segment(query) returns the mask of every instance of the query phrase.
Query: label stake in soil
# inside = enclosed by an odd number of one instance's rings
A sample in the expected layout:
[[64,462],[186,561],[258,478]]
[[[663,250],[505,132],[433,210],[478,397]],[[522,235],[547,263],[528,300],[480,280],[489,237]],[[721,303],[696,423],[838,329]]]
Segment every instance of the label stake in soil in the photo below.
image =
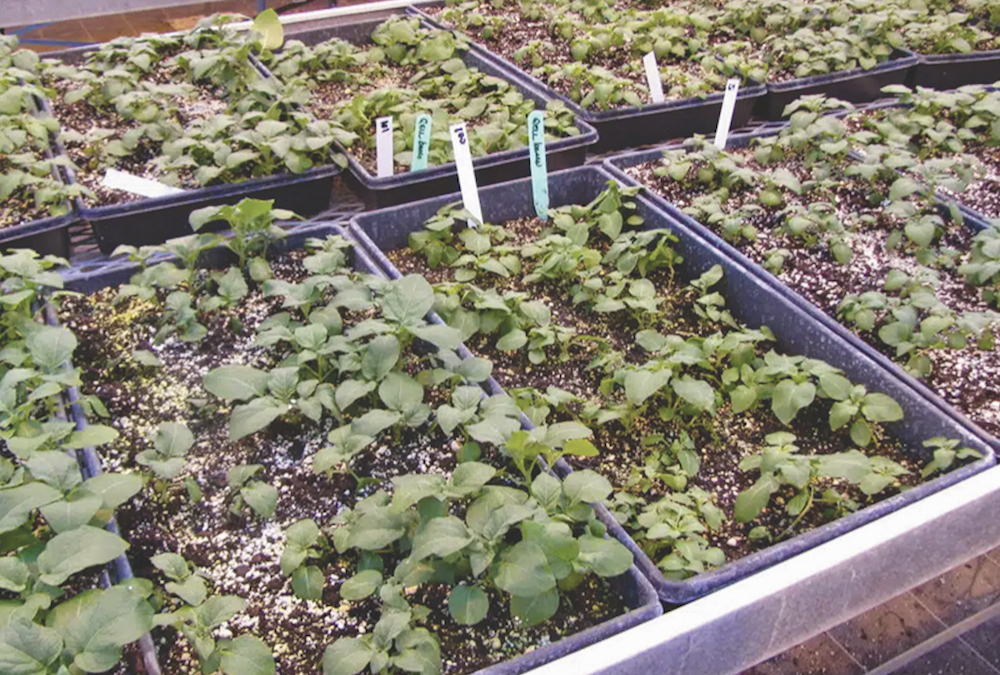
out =
[[[660,74],[654,52],[649,52],[643,58],[644,65],[652,102],[655,103],[661,103],[665,101]],[[730,119],[732,115],[732,110],[730,107]]]
[[539,219],[546,220],[549,207],[549,199],[545,137],[544,111],[535,111],[530,113],[528,117],[531,174],[534,208]]
[[731,125],[740,83],[739,79],[732,78],[727,81],[725,93],[715,138],[713,143],[717,148],[721,150],[725,149]]
[[464,122],[449,126],[464,208],[472,215],[470,226],[475,227],[484,222],[478,189],[476,182],[465,124]]
[[429,144],[431,139],[432,119],[430,115],[426,114],[417,115],[414,126],[414,133],[413,148],[411,166],[411,172],[427,169],[429,150]]
[[377,163],[377,177],[387,177],[393,175],[393,138],[392,134],[393,126],[393,122],[391,117],[381,117],[376,120],[376,141]]
[[185,190],[147,179],[115,169],[107,169],[102,182],[102,186],[110,189],[121,190],[142,196],[152,198],[184,193]]

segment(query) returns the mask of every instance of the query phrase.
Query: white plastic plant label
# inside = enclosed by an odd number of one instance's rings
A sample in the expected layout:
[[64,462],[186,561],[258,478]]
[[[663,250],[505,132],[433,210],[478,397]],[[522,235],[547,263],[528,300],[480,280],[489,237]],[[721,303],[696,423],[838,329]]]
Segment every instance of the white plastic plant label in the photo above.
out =
[[114,169],[107,169],[102,180],[102,186],[111,189],[120,190],[145,197],[160,197],[184,193],[185,190],[171,186],[152,180]]
[[376,139],[377,173],[378,177],[388,177],[393,175],[394,160],[393,156],[394,152],[393,143],[393,122],[392,117],[381,117],[376,119]]
[[459,123],[449,126],[464,208],[472,215],[473,219],[469,224],[473,227],[477,227],[484,222],[472,161],[471,153],[465,123]]
[[649,52],[643,58],[648,85],[650,92],[652,103],[661,103],[665,100],[663,91],[661,78],[654,52]]
[[740,80],[736,78],[730,78],[727,83],[714,142],[714,146],[721,150],[725,149],[732,121],[734,110],[739,88]]

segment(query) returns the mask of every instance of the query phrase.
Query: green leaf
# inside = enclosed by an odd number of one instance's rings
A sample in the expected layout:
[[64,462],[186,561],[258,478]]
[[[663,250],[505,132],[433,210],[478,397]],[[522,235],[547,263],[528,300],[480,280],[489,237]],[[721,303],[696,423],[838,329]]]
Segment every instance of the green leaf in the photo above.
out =
[[352,433],[373,438],[378,437],[381,432],[399,422],[401,418],[401,413],[379,409],[373,409],[353,421],[351,427]]
[[124,586],[115,586],[105,591],[88,591],[59,606],[60,613],[50,624],[62,633],[67,649],[75,653],[74,665],[86,672],[103,672],[115,664],[121,656],[121,648],[137,640],[152,628],[154,611],[145,599]]
[[526,625],[535,625],[545,621],[552,617],[558,609],[559,601],[559,593],[554,587],[538,595],[524,596],[512,596],[510,604],[511,615],[519,617]]
[[650,397],[669,382],[673,372],[667,369],[656,371],[640,370],[630,372],[626,374],[624,383],[626,398],[633,405],[641,405]]
[[281,21],[276,11],[271,7],[258,14],[254,20],[252,26],[252,30],[261,35],[261,39],[262,47],[267,50],[276,50],[280,48],[284,41],[284,33]]
[[241,365],[227,365],[215,369],[206,374],[203,381],[204,388],[209,392],[225,400],[246,400],[262,395],[267,391],[268,373],[249,366]]
[[54,664],[62,651],[63,641],[57,631],[37,624],[24,618],[16,618],[0,627],[0,672],[10,675],[46,675],[51,672],[49,666]]
[[393,282],[391,287],[381,301],[384,317],[401,325],[409,327],[422,324],[424,318],[433,307],[434,299],[434,291],[428,281],[422,276],[415,274],[411,274]]
[[182,582],[167,582],[164,586],[168,593],[172,593],[191,606],[197,606],[202,604],[209,593],[203,578],[194,574]]
[[247,404],[236,406],[230,416],[229,425],[230,439],[234,441],[266,428],[271,422],[288,412],[289,406],[271,397],[264,397],[253,400]]
[[195,609],[196,616],[199,623],[206,628],[212,629],[230,620],[246,608],[246,601],[236,596],[211,596],[204,603]]
[[623,574],[631,567],[633,560],[632,554],[626,547],[616,540],[585,535],[579,538],[579,559],[599,576],[604,577],[613,577]]
[[356,675],[367,667],[374,653],[361,638],[340,638],[326,648],[322,661],[323,675]]
[[513,329],[502,336],[496,343],[496,349],[503,351],[515,351],[527,344],[527,335],[523,330],[517,329]]
[[563,490],[566,496],[571,502],[586,503],[600,503],[610,495],[613,489],[608,479],[589,469],[572,472],[563,480]]
[[370,596],[382,585],[383,579],[382,573],[377,570],[372,569],[363,571],[346,580],[341,587],[340,591],[341,597],[346,600],[353,601],[361,600]]
[[367,380],[380,381],[393,368],[399,359],[400,350],[399,341],[392,335],[383,335],[375,338],[369,343],[362,359],[362,374]]
[[429,325],[415,326],[411,329],[413,333],[416,337],[429,343],[440,349],[449,349],[453,350],[457,348],[461,342],[461,331],[446,325],[434,324]]
[[139,364],[152,367],[158,367],[163,365],[163,363],[153,352],[146,350],[132,350],[132,356]]
[[251,635],[241,635],[224,646],[220,647],[221,656],[220,669],[227,675],[275,675],[275,663],[271,650],[265,643],[255,636]]
[[299,599],[318,601],[322,599],[324,583],[324,576],[322,572],[318,567],[312,566],[301,566],[296,569],[292,576],[292,587],[296,595]]
[[671,384],[674,391],[683,399],[688,403],[701,410],[710,410],[714,407],[715,399],[715,392],[711,385],[704,381],[694,379],[689,376],[684,376],[681,380],[674,379]]
[[40,511],[52,529],[58,533],[70,531],[90,522],[103,506],[103,501],[101,497],[86,490],[75,490],[70,496],[62,500],[42,506]]
[[816,388],[811,382],[796,383],[785,378],[776,386],[772,395],[772,411],[782,423],[787,425],[793,420],[800,410],[810,405],[815,398]]
[[264,482],[256,481],[240,490],[240,494],[244,500],[260,518],[271,518],[274,514],[278,498],[278,492],[276,488]]
[[818,458],[816,473],[818,477],[844,478],[854,484],[858,484],[870,470],[870,459],[858,450],[852,450],[830,455],[823,455]]
[[25,523],[33,510],[58,500],[63,496],[60,491],[42,483],[32,482],[17,487],[0,490],[0,534],[16,529]]
[[72,575],[93,566],[105,564],[121,555],[128,547],[125,541],[108,531],[85,525],[57,535],[47,542],[45,549],[38,557],[38,564],[41,582],[58,587]]
[[509,417],[497,415],[492,415],[477,423],[469,426],[465,429],[473,439],[481,443],[490,443],[496,445],[503,445],[513,432],[520,430],[520,421]]
[[345,410],[357,400],[366,396],[377,387],[377,383],[364,381],[352,380],[346,380],[337,387],[335,395],[335,401],[339,410]]
[[194,436],[184,423],[169,422],[161,424],[158,428],[154,443],[157,452],[164,457],[177,458],[186,456],[187,451],[194,445]]
[[864,397],[861,410],[864,416],[869,420],[875,422],[892,422],[901,420],[904,416],[902,408],[890,397],[884,394],[878,393],[869,393]]
[[423,399],[423,387],[414,379],[405,373],[392,372],[387,374],[379,387],[379,397],[388,408],[398,411],[406,410],[421,403]]
[[108,443],[118,438],[119,434],[114,428],[105,425],[94,424],[86,426],[83,430],[74,431],[61,445],[65,450],[72,450],[103,445]]
[[33,330],[26,338],[26,343],[36,367],[48,372],[54,372],[69,360],[78,343],[74,333],[67,328],[63,327],[42,326]]
[[451,614],[460,625],[475,625],[485,618],[489,610],[489,600],[487,595],[480,587],[460,585],[453,588],[448,598],[448,607]]
[[150,560],[155,567],[160,570],[169,578],[176,581],[182,580],[191,576],[191,572],[187,562],[181,555],[174,553],[167,552],[153,556]]
[[439,518],[434,518],[424,525],[414,536],[410,559],[415,563],[433,555],[444,558],[465,548],[473,539],[462,520],[454,516],[446,516]]
[[740,523],[749,522],[756,518],[759,514],[768,504],[771,496],[780,486],[778,480],[772,475],[765,475],[760,477],[754,485],[740,493],[737,497],[734,506],[734,513],[736,521]]
[[530,541],[521,541],[503,554],[494,577],[494,582],[503,590],[514,596],[531,597],[538,596],[554,589],[556,585],[556,580],[549,567],[545,553],[537,543]]

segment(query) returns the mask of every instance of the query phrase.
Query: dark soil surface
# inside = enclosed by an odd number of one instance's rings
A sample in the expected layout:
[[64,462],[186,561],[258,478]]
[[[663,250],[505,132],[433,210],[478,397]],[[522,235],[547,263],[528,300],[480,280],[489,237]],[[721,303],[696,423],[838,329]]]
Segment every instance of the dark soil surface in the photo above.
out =
[[[846,295],[882,290],[886,274],[892,269],[914,272],[918,266],[912,255],[901,249],[886,250],[885,242],[891,231],[899,228],[893,217],[882,212],[881,205],[868,202],[863,185],[844,179],[832,192],[808,194],[797,200],[804,205],[819,199],[835,204],[841,221],[847,228],[846,237],[854,255],[847,265],[841,265],[832,256],[824,243],[811,244],[780,230],[781,220],[774,209],[767,209],[750,223],[757,227],[757,241],[740,240],[731,243],[755,262],[763,265],[772,251],[783,248],[791,252],[776,277],[832,317],[837,319],[837,306]],[[1000,398],[994,385],[1000,375],[1000,352],[980,350],[971,344],[963,349],[934,349],[928,354],[935,365],[926,383],[947,401],[993,435],[1000,435]],[[993,310],[982,298],[980,291],[965,284],[964,279],[953,270],[941,268],[938,298],[957,312]],[[667,164],[667,160],[628,168],[627,173],[683,210],[704,191],[685,188],[668,177],[655,176],[653,170]],[[950,223],[936,245],[967,252],[971,236],[966,228]],[[757,200],[757,191],[735,192],[725,206],[727,212]],[[875,332],[863,332],[860,336],[876,349],[895,360],[895,350],[882,343]],[[800,177],[809,172],[795,161],[787,161],[782,165]],[[744,152],[747,165],[759,169],[750,152]],[[875,221],[867,225],[859,219],[870,215]],[[964,254],[955,265],[965,261]]]
[[[340,584],[355,573],[356,555],[327,554],[320,563],[326,585],[322,602],[297,600],[278,563],[284,547],[284,529],[302,518],[312,518],[324,529],[340,510],[381,488],[391,489],[390,477],[407,472],[448,474],[455,466],[456,441],[411,432],[398,442],[389,439],[372,445],[357,458],[352,468],[359,475],[379,479],[359,489],[350,473],[315,474],[311,456],[324,445],[331,423],[274,424],[266,430],[233,443],[228,440],[228,409],[190,403],[191,398],[211,399],[200,386],[203,375],[218,365],[235,362],[271,368],[278,361],[273,352],[252,345],[252,333],[262,320],[278,309],[280,302],[251,291],[238,308],[212,314],[206,339],[194,344],[170,339],[160,346],[152,343],[156,313],[148,304],[133,301],[112,307],[113,289],[66,302],[61,315],[81,340],[74,360],[84,371],[85,391],[103,398],[122,437],[103,450],[108,467],[136,471],[135,453],[152,445],[148,437],[162,421],[186,421],[198,440],[188,455],[186,473],[197,481],[205,498],[192,505],[180,483],[148,485],[118,516],[136,575],[164,581],[148,559],[164,551],[181,553],[208,577],[213,594],[233,594],[248,600],[248,609],[216,631],[217,638],[252,632],[272,647],[279,674],[317,673],[324,648],[334,640],[370,631],[380,615],[377,601],[346,602],[339,595]],[[456,675],[471,672],[593,626],[621,613],[622,600],[607,582],[596,578],[565,595],[558,614],[542,626],[527,628],[510,619],[502,597],[492,596],[490,617],[475,627],[458,626],[446,612],[446,588],[428,585],[407,599],[432,609],[425,625],[441,642],[445,673]],[[233,515],[227,503],[226,474],[233,465],[262,463],[264,479],[280,491],[274,519],[258,520],[248,510]],[[158,629],[155,633],[165,674],[198,671],[191,647],[171,630]],[[271,263],[278,277],[295,281],[304,275],[296,253]],[[157,369],[137,365],[128,354],[136,348],[151,349],[165,364]],[[235,334],[229,330],[229,316],[237,314],[243,322],[243,333]]]

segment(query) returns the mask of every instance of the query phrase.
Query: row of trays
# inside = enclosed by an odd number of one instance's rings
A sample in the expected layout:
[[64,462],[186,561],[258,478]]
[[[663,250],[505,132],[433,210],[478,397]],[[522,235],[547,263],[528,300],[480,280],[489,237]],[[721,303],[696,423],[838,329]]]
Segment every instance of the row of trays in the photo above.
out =
[[[70,215],[31,222],[0,231],[0,249],[26,247],[65,257],[73,255],[70,227],[82,223],[90,225],[101,252],[109,255],[117,246],[153,244],[190,233],[185,219],[190,211],[204,206],[233,204],[246,197],[275,200],[276,205],[307,217],[328,209],[334,196],[334,181],[341,170],[333,163],[298,175],[283,175],[254,179],[238,184],[201,188],[182,194],[87,209],[78,199]],[[723,94],[595,113],[584,110],[519,68],[475,44],[462,56],[466,64],[487,74],[506,79],[540,107],[560,98],[576,115],[580,134],[547,144],[547,166],[551,172],[580,165],[592,154],[642,146],[714,131],[722,105]],[[753,84],[739,90],[731,127],[744,128],[754,120],[779,120],[786,105],[802,95],[822,94],[857,103],[875,100],[886,85],[903,84],[949,88],[971,83],[991,83],[1000,78],[1000,51],[944,57],[918,55],[900,50],[888,61],[868,71],[858,70],[800,79],[774,85]],[[420,171],[380,178],[371,174],[357,159],[347,152],[349,171],[343,173],[343,179],[369,209],[393,206],[458,190],[458,179],[454,162]],[[473,160],[478,185],[486,186],[526,177],[530,171],[527,148],[490,154]],[[337,37],[358,44],[367,43],[380,20],[369,20],[289,35],[311,45]],[[408,8],[429,27],[442,27],[417,9]],[[62,180],[73,182],[73,171],[56,168]],[[265,77],[273,77],[263,66],[258,66]],[[52,112],[45,100],[38,106]]]
[[[981,453],[982,458],[874,505],[706,573],[681,581],[668,580],[604,507],[596,508],[611,534],[634,553],[635,565],[615,581],[630,611],[614,619],[480,672],[494,675],[522,673],[617,634],[663,613],[663,607],[688,603],[900,509],[995,465],[999,440],[988,435],[899,368],[705,228],[662,199],[646,191],[634,198],[645,229],[669,228],[677,238],[675,248],[685,261],[677,270],[686,282],[719,265],[725,270],[720,290],[735,318],[752,329],[764,325],[772,330],[780,351],[820,359],[843,371],[853,382],[893,397],[904,410],[904,421],[886,425],[889,432],[900,440],[905,452],[922,462],[929,459],[921,441],[934,436],[953,438]],[[441,208],[459,200],[458,194],[450,194],[355,215],[344,230],[328,222],[298,224],[281,246],[288,248],[301,247],[307,237],[343,232],[354,244],[354,266],[360,271],[395,278],[402,276],[385,253],[406,247],[410,233],[417,232]],[[548,177],[551,207],[589,203],[614,179],[623,184],[636,184],[621,169],[659,156],[659,150],[615,156],[600,166],[586,166],[555,172]],[[495,224],[535,215],[530,179],[520,179],[482,188],[479,195],[486,220]],[[124,282],[138,267],[122,263],[103,268],[73,269],[66,275],[68,289],[88,293]],[[482,386],[491,395],[503,390],[492,377]],[[572,470],[561,460],[553,469],[563,475]],[[523,417],[523,426],[530,429],[530,422]],[[433,313],[428,320],[441,321]]]

